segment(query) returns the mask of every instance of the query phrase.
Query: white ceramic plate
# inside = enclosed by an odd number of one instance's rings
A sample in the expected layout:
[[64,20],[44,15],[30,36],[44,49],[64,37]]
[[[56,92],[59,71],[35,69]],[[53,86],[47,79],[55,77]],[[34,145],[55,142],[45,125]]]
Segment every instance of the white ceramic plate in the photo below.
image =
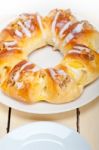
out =
[[[8,0],[10,1],[3,0],[2,3],[2,5],[0,5],[0,27],[1,29],[17,15],[24,12],[39,12],[43,15],[45,15],[52,9],[57,8],[61,8],[65,9],[70,8],[75,15],[80,19],[86,19],[90,21],[98,30],[99,28],[98,14],[99,14],[98,4],[98,0],[93,0],[90,2],[90,0],[81,0],[76,2],[73,0],[70,1],[66,0],[60,0],[62,1],[56,0],[52,0],[49,2],[44,1],[46,0],[36,0],[34,3],[34,0],[29,1],[27,0]],[[14,100],[9,97],[5,96],[1,91],[0,94],[0,102],[11,107],[21,111],[32,113],[41,114],[45,114],[58,113],[71,110],[84,105],[90,102],[99,96],[99,80],[97,80],[85,88],[84,92],[83,93],[80,98],[79,97],[76,101],[65,104],[57,105],[45,103],[44,102],[31,105],[27,105],[20,102]],[[38,55],[33,56],[29,59],[33,61],[33,62],[37,62],[39,64],[44,65],[44,67],[46,67],[45,65],[49,66],[51,65],[52,66],[56,64],[57,61],[57,64],[61,56],[56,52],[55,51],[53,55],[51,51],[48,50],[51,48],[47,47],[46,48],[46,53],[44,53],[38,52]],[[42,60],[40,59],[41,57],[42,59]],[[44,63],[47,62],[49,63]],[[90,3],[90,7],[89,6]],[[51,58],[51,62],[50,60]]]
[[36,122],[38,123],[33,123],[22,127],[16,130],[9,134],[4,138],[0,141],[0,148],[3,150],[40,150],[91,150],[89,145],[86,142],[79,134],[72,130],[68,128],[58,124],[50,122]]

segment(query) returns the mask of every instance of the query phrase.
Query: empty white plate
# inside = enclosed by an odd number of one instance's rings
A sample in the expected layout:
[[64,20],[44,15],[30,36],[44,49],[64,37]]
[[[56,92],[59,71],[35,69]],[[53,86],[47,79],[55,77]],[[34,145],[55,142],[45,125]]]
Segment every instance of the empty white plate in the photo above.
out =
[[16,130],[9,134],[0,141],[0,148],[3,150],[91,150],[90,146],[86,143],[86,142],[79,134],[72,130],[66,127],[56,123],[48,122],[35,122],[37,123],[32,123],[28,125],[22,127]]

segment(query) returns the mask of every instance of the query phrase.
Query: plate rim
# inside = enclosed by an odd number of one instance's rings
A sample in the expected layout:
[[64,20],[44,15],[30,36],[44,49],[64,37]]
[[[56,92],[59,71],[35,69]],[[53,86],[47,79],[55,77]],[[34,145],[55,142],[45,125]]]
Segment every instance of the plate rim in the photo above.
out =
[[[35,136],[35,135],[44,134],[48,134],[54,136],[54,135],[57,136],[60,140],[62,139],[64,143],[64,140],[68,138],[68,137],[73,135],[78,137],[80,141],[82,141],[85,145],[87,149],[88,147],[88,150],[91,150],[91,146],[90,145],[87,141],[86,138],[85,138],[74,129],[62,124],[56,122],[48,121],[39,121],[30,123],[27,124],[22,126],[15,129],[8,134],[3,137],[0,141],[1,146],[3,144],[4,146],[4,142],[6,142],[10,140],[11,142],[11,139],[13,143],[13,140],[17,142],[18,140],[19,142],[23,140],[23,142],[27,140],[28,139],[33,135]],[[31,129],[35,128],[34,129],[37,127],[38,129],[38,126],[42,126],[40,127],[43,128],[44,133],[42,132],[40,132],[36,134],[36,132],[33,134],[33,131],[31,135],[30,133]],[[26,137],[24,138],[23,139],[23,134],[21,138],[19,137],[17,139],[17,134],[19,135],[19,132],[24,132],[25,129],[26,133]],[[52,127],[55,127],[57,130],[56,130],[55,130],[54,134],[52,132],[54,128]],[[60,128],[62,130],[62,134],[61,132],[56,133],[55,132],[59,131]],[[49,129],[49,125],[51,129],[50,131]],[[40,128],[39,131],[41,130]]]
[[[24,112],[30,114],[45,115],[45,114],[48,115],[54,114],[58,114],[70,111],[75,110],[77,108],[84,107],[82,106],[86,105],[91,102],[95,100],[99,95],[99,93],[94,95],[93,95],[92,99],[91,99],[87,101],[87,100],[81,104],[82,103],[77,103],[79,104],[72,106],[74,107],[70,107],[67,109],[66,107],[66,110],[62,109],[61,109],[57,111],[58,110],[54,110],[48,111],[50,110],[46,111],[40,111],[40,109],[38,113],[38,111],[33,111],[32,109],[32,112],[30,108],[30,110],[25,108],[24,110],[24,107],[21,106],[20,108],[13,103],[13,105],[11,105],[7,103],[6,102],[1,100],[1,97],[0,99],[0,103],[2,103],[2,104],[12,108],[18,111]],[[8,98],[12,100],[13,102],[14,100],[16,104],[17,103],[20,105],[21,102],[19,101],[17,101],[8,96]],[[92,88],[93,84],[96,84],[94,83],[98,81],[99,83],[99,79],[97,80],[87,87],[90,87],[91,86]],[[76,99],[75,101],[69,102],[72,103],[76,103]],[[66,105],[70,103],[64,103],[66,104],[62,104],[62,105]],[[1,90],[0,92],[0,97],[1,95]],[[28,105],[23,103],[22,103],[24,105]],[[37,104],[39,104],[38,102]],[[32,105],[34,105],[33,103]],[[53,103],[52,105],[54,105]],[[6,98],[6,95],[5,96]]]

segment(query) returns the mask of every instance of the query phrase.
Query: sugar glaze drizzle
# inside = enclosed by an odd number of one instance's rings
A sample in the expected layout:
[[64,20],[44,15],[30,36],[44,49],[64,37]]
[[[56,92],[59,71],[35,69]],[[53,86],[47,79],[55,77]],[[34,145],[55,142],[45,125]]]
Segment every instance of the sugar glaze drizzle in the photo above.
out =
[[87,47],[84,45],[77,44],[79,45],[75,45],[72,50],[69,50],[67,54],[77,53],[79,54],[83,53],[81,52],[85,50],[88,54],[89,53],[91,49]]
[[[83,29],[84,22],[79,22],[74,29],[71,29],[73,30],[69,32],[65,37],[63,41],[62,47],[63,45],[63,47],[67,44],[74,38],[76,34],[80,33]],[[57,38],[56,40],[56,33],[55,29],[57,22],[57,20],[60,14],[60,12],[59,10],[56,14],[52,23],[52,30],[51,28],[52,34],[52,39],[55,45],[56,48],[59,43]],[[73,22],[72,21],[68,21],[61,29],[59,33],[59,37],[60,39],[63,38],[64,35],[62,34],[67,30],[68,30],[71,25],[73,25]]]
[[67,44],[74,38],[76,34],[80,33],[83,29],[84,22],[82,22],[78,24],[77,25],[70,33],[68,33],[64,39],[63,43],[63,47]]
[[60,13],[60,12],[59,10],[56,14],[56,15],[52,23],[52,27],[51,32],[52,30],[52,37],[53,35],[52,39],[55,44],[56,42],[56,34],[55,29],[58,17],[59,17]]
[[70,22],[69,20],[63,27],[60,31],[59,33],[59,37],[62,38],[63,36],[64,31],[66,31],[72,24],[71,20]]
[[54,70],[53,68],[49,68],[49,69],[50,74],[55,81],[57,79],[57,75],[58,75],[62,76],[67,77],[67,73],[63,70],[59,69],[61,70]]
[[46,38],[46,35],[45,34],[44,29],[41,18],[39,14],[37,14],[37,20],[41,31],[44,39]]
[[26,67],[28,67],[26,66],[33,64],[30,62],[28,62],[24,64],[16,73],[14,77],[14,80],[15,82],[18,81],[18,80],[20,76],[21,71]]
[[30,38],[31,36],[31,31],[20,21],[19,20],[18,24],[22,29],[22,31],[26,36]]
[[[16,73],[14,77],[14,81],[17,82],[20,77],[20,75],[21,71],[27,67],[28,66],[34,63],[31,62],[28,62],[23,65],[22,66]],[[35,66],[31,69],[29,69],[29,71],[36,72],[40,70],[40,67],[36,66]]]
[[40,67],[36,66],[30,71],[35,72],[36,72],[40,70]]
[[3,43],[5,47],[8,51],[17,49],[18,50],[19,49],[20,50],[19,46],[18,48],[17,45],[17,41],[13,40],[15,41],[7,41],[3,42]]

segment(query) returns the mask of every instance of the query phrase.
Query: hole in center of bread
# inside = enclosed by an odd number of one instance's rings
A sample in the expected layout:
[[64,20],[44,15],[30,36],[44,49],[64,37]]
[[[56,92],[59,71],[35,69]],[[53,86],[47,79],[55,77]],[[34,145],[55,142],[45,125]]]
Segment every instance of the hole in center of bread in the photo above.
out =
[[49,46],[47,46],[42,48],[41,48],[33,52],[29,55],[29,60],[39,66],[43,68],[48,68],[53,67],[60,63],[61,59],[62,61],[63,55],[57,50],[53,50],[53,47]]

